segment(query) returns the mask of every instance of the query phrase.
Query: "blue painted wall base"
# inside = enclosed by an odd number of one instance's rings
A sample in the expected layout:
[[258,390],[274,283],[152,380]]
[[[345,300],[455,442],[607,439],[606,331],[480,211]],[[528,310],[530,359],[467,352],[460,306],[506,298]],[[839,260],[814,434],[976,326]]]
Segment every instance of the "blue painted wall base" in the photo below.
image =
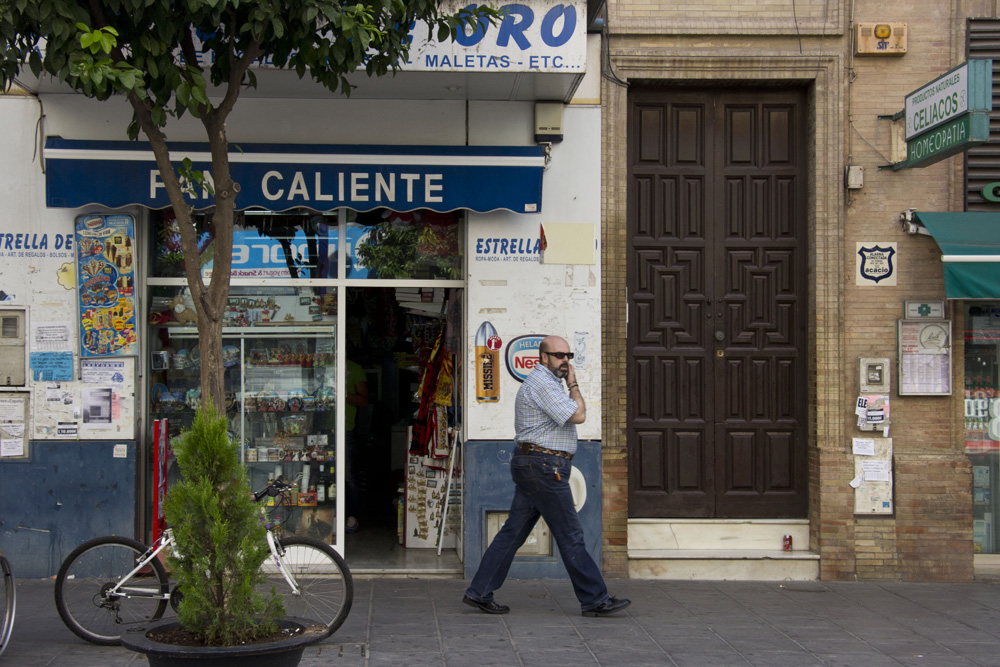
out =
[[[82,542],[98,536],[113,534],[134,537],[136,520],[136,442],[116,440],[112,441],[31,441],[29,450],[30,460],[0,460],[0,547],[11,561],[15,576],[19,578],[42,578],[56,575],[63,559]],[[125,445],[125,456],[116,458],[114,452],[115,445]]]
[[[474,576],[488,544],[487,525],[487,512],[508,512],[515,489],[510,474],[510,464],[514,443],[510,441],[469,441],[464,444],[464,571],[466,580]],[[602,498],[601,475],[601,450],[599,441],[581,441],[572,463],[582,473],[586,483],[587,500],[578,513],[585,535],[587,549],[597,564],[601,565],[601,512]],[[568,578],[557,548],[553,546],[553,557],[515,557],[508,577],[513,579]]]

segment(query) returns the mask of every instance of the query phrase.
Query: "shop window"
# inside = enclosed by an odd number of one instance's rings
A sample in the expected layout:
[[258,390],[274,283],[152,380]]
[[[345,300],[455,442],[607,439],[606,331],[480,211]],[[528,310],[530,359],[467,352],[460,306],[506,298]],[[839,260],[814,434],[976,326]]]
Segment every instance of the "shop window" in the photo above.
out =
[[974,548],[977,553],[997,553],[997,521],[1000,516],[1000,422],[1000,383],[997,378],[1000,367],[1000,302],[976,302],[965,306],[965,449],[973,467],[973,488]]
[[[241,444],[240,457],[247,464],[251,487],[261,489],[269,478],[280,477],[297,486],[288,506],[280,510],[286,533],[311,536],[329,543],[334,539],[336,492],[336,340],[335,309],[324,311],[316,302],[336,304],[335,289],[315,297],[311,288],[267,286],[231,288],[226,325],[223,331],[224,406],[232,438]],[[152,442],[156,420],[164,420],[168,441],[189,427],[201,400],[200,353],[196,328],[174,320],[161,319],[150,326],[148,442]],[[180,299],[182,288],[152,288],[154,307]],[[177,481],[179,472],[169,456],[163,472],[167,487]],[[306,327],[296,320],[310,321]]]
[[424,210],[403,213],[382,209],[361,213],[349,212],[347,228],[348,246],[351,250],[348,278],[390,279],[461,279],[463,273],[461,227],[458,213],[441,213]]
[[[238,212],[234,224],[232,278],[282,279],[295,278],[337,278],[336,262],[338,233],[336,212],[327,214],[303,210],[281,213],[254,211]],[[153,247],[153,277],[184,277],[184,258],[176,218],[171,210],[151,212],[151,219],[155,232],[152,236]],[[211,243],[213,239],[209,231],[207,214],[198,214],[194,219],[196,225],[201,231],[199,238],[202,270],[206,279],[210,278],[212,267]]]

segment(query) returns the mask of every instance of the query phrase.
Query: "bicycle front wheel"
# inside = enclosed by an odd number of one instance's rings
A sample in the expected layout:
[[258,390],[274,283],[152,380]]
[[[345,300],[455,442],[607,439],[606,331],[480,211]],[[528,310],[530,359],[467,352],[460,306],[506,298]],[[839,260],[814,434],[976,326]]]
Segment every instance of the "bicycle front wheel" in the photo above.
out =
[[[353,601],[353,581],[350,571],[341,556],[329,545],[314,539],[298,537],[286,537],[279,540],[280,566],[270,553],[261,568],[265,579],[259,590],[266,596],[273,588],[282,595],[285,608],[288,615],[321,622],[327,627],[327,637],[335,632],[347,618]],[[290,587],[281,570],[285,571],[295,583],[297,591]]]
[[[84,640],[101,645],[120,645],[120,635],[131,625],[158,620],[166,609],[169,580],[162,564],[156,557],[130,578],[124,579],[139,563],[148,548],[138,541],[118,536],[107,536],[91,540],[78,547],[65,559],[57,575],[55,586],[55,601],[59,615],[69,629]],[[117,593],[110,593],[116,585],[120,585]]]
[[0,574],[2,574],[2,588],[0,592],[2,596],[3,611],[2,624],[0,624],[0,655],[4,652],[11,636],[16,606],[16,584],[8,559],[0,551]]

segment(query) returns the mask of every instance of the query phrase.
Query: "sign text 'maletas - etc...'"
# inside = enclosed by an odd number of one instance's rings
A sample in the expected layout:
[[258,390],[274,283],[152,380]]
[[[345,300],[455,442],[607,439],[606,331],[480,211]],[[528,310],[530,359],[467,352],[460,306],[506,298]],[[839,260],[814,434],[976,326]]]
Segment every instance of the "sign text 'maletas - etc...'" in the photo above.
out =
[[906,96],[904,110],[893,118],[905,117],[905,136],[907,144],[907,159],[903,162],[892,165],[893,169],[924,167],[961,152],[970,147],[987,141],[989,137],[989,113],[992,109],[992,59],[973,59],[960,65]]

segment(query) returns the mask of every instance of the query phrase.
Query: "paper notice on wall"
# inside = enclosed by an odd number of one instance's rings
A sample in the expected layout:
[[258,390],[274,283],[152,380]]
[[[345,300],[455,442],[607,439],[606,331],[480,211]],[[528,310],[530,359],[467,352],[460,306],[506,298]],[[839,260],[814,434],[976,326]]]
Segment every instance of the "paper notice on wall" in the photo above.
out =
[[871,460],[873,461],[862,461],[861,466],[864,473],[864,480],[871,481],[890,482],[890,478],[889,461]]
[[856,438],[854,448],[854,477],[849,484],[854,488],[855,504],[854,510],[856,514],[893,514],[892,438]]
[[31,347],[32,352],[56,352],[67,351],[72,353],[72,333],[73,329],[68,321],[37,322],[33,320],[30,325]]
[[83,410],[82,414],[84,426],[94,429],[112,429],[113,411],[113,394],[111,387],[89,387],[83,390]]
[[51,382],[69,381],[73,379],[73,353],[68,351],[46,351],[40,352],[32,351],[29,356],[29,363],[32,378],[36,381]]
[[0,399],[0,421],[23,422],[25,418],[25,399],[17,397],[5,397]]
[[81,380],[85,383],[111,385],[119,392],[123,391],[123,385],[126,380],[126,376],[130,371],[130,362],[125,360],[101,360],[83,359],[81,363]]
[[24,455],[24,442],[23,438],[4,438],[0,437],[0,457],[18,457]]
[[874,439],[866,438],[853,438],[853,454],[856,456],[875,456],[875,443]]

